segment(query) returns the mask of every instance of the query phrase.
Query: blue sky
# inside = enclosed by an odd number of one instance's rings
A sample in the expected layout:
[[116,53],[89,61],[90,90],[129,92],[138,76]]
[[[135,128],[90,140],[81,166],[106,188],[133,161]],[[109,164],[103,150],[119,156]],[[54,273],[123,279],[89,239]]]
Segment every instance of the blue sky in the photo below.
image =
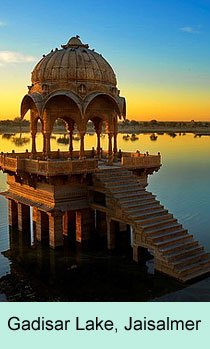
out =
[[[0,2],[0,77],[1,81],[0,94],[0,116],[18,113],[19,103],[18,99],[26,92],[25,87],[30,83],[30,73],[37,60],[52,49],[66,43],[71,36],[78,34],[83,41],[102,54],[112,65],[117,75],[120,89],[128,100],[128,110],[133,118],[146,119],[152,117],[173,119],[186,118],[210,119],[210,106],[209,97],[210,89],[210,1],[204,0],[187,0],[169,1],[162,0],[98,1],[94,0],[78,1],[67,0],[57,1],[45,1],[5,0]],[[7,99],[8,88],[14,95],[12,106],[6,106],[1,100],[1,96]]]

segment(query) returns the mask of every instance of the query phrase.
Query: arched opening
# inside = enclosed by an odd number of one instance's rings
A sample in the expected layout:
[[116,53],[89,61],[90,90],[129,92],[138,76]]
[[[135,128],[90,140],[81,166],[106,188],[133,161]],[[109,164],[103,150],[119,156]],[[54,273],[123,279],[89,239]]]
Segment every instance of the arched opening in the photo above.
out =
[[37,133],[40,132],[43,136],[43,120],[39,117],[33,117],[31,114],[31,137],[32,139],[31,154],[33,158],[36,155],[37,151]]
[[78,128],[83,125],[80,107],[74,97],[61,93],[57,93],[57,94],[50,96],[46,102],[43,109],[43,118],[44,128],[43,132],[44,136],[44,153],[49,158],[51,149],[50,141],[50,137],[56,120],[60,119],[64,121],[69,135],[69,156],[72,157],[73,155],[73,134],[75,125],[76,123]]
[[[99,120],[103,120],[106,124],[106,131],[108,135],[108,153],[109,161],[112,162],[117,153],[117,122],[118,116],[122,116],[118,105],[115,99],[107,94],[103,94],[99,93],[100,94],[95,94],[91,95],[85,105],[85,112],[86,118],[91,120],[95,120],[94,124],[96,129],[100,129],[97,124],[101,125]],[[98,138],[99,142],[99,135]]]
[[54,123],[54,127],[59,128],[62,133],[63,131],[63,136],[61,136],[57,139],[57,143],[63,145],[68,145],[68,157],[73,158],[75,154],[74,155],[74,151],[73,142],[76,137],[74,135],[77,129],[77,126],[75,120],[69,116],[64,116],[56,119]]
[[94,146],[92,146],[91,156],[93,157],[97,156],[98,159],[101,159],[103,156],[103,151],[101,145],[101,135],[104,124],[104,122],[103,118],[97,116],[93,116],[90,120],[92,122],[94,130],[95,130],[96,136],[96,151]]

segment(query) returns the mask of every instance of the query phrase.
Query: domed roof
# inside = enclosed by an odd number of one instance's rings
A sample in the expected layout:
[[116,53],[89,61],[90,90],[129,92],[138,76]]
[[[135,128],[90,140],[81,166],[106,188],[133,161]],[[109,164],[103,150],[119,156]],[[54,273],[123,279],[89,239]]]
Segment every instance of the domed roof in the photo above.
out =
[[93,50],[89,49],[88,45],[82,43],[79,37],[77,36],[71,38],[66,45],[62,45],[60,49],[56,49],[45,56],[41,60],[35,67],[32,73],[32,84],[42,83],[41,84],[55,83],[57,84],[70,81],[100,83],[116,86],[117,83],[115,74],[112,68],[106,60],[99,54]]

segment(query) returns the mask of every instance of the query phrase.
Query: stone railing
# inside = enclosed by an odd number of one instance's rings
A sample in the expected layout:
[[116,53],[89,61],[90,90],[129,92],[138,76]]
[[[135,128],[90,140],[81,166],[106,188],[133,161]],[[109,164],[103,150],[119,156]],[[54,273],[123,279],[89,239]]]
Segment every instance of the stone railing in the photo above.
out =
[[133,153],[123,153],[122,155],[121,162],[122,166],[126,167],[127,168],[139,169],[142,168],[156,168],[161,166],[161,158],[160,154],[156,155],[143,154]]
[[90,172],[94,172],[98,169],[98,164],[97,160],[93,159],[75,160],[48,160],[44,161],[40,160],[34,160],[26,159],[25,162],[25,172],[48,176],[64,175],[84,173]]
[[84,159],[80,160],[60,159],[37,160],[33,159],[20,157],[11,153],[13,154],[0,154],[0,169],[6,172],[23,173],[23,172],[28,173],[47,176],[65,175],[74,174],[93,172],[97,171],[98,167],[98,163],[97,159]]
[[11,156],[13,155],[12,153],[10,157],[10,154],[1,154],[0,157],[0,168],[3,170],[12,171],[10,172],[15,172],[19,170],[23,170],[24,166],[24,162],[23,164],[24,159],[23,158],[15,157]]

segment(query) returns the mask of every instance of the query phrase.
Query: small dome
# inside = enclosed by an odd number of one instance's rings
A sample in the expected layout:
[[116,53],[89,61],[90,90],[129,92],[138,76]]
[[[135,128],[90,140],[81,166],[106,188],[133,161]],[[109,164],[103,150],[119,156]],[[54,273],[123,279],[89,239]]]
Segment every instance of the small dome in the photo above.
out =
[[56,89],[69,83],[70,82],[83,83],[87,85],[89,82],[93,84],[105,84],[115,88],[117,83],[115,74],[112,68],[106,60],[99,54],[93,50],[91,50],[87,44],[83,44],[78,35],[71,38],[66,45],[62,45],[60,49],[53,50],[48,54],[42,58],[40,62],[36,65],[32,73],[32,84],[53,84],[57,86]]
[[82,43],[79,36],[78,35],[75,37],[70,38],[70,39],[66,45],[61,45],[62,48],[73,47],[84,47],[88,48],[89,46]]

